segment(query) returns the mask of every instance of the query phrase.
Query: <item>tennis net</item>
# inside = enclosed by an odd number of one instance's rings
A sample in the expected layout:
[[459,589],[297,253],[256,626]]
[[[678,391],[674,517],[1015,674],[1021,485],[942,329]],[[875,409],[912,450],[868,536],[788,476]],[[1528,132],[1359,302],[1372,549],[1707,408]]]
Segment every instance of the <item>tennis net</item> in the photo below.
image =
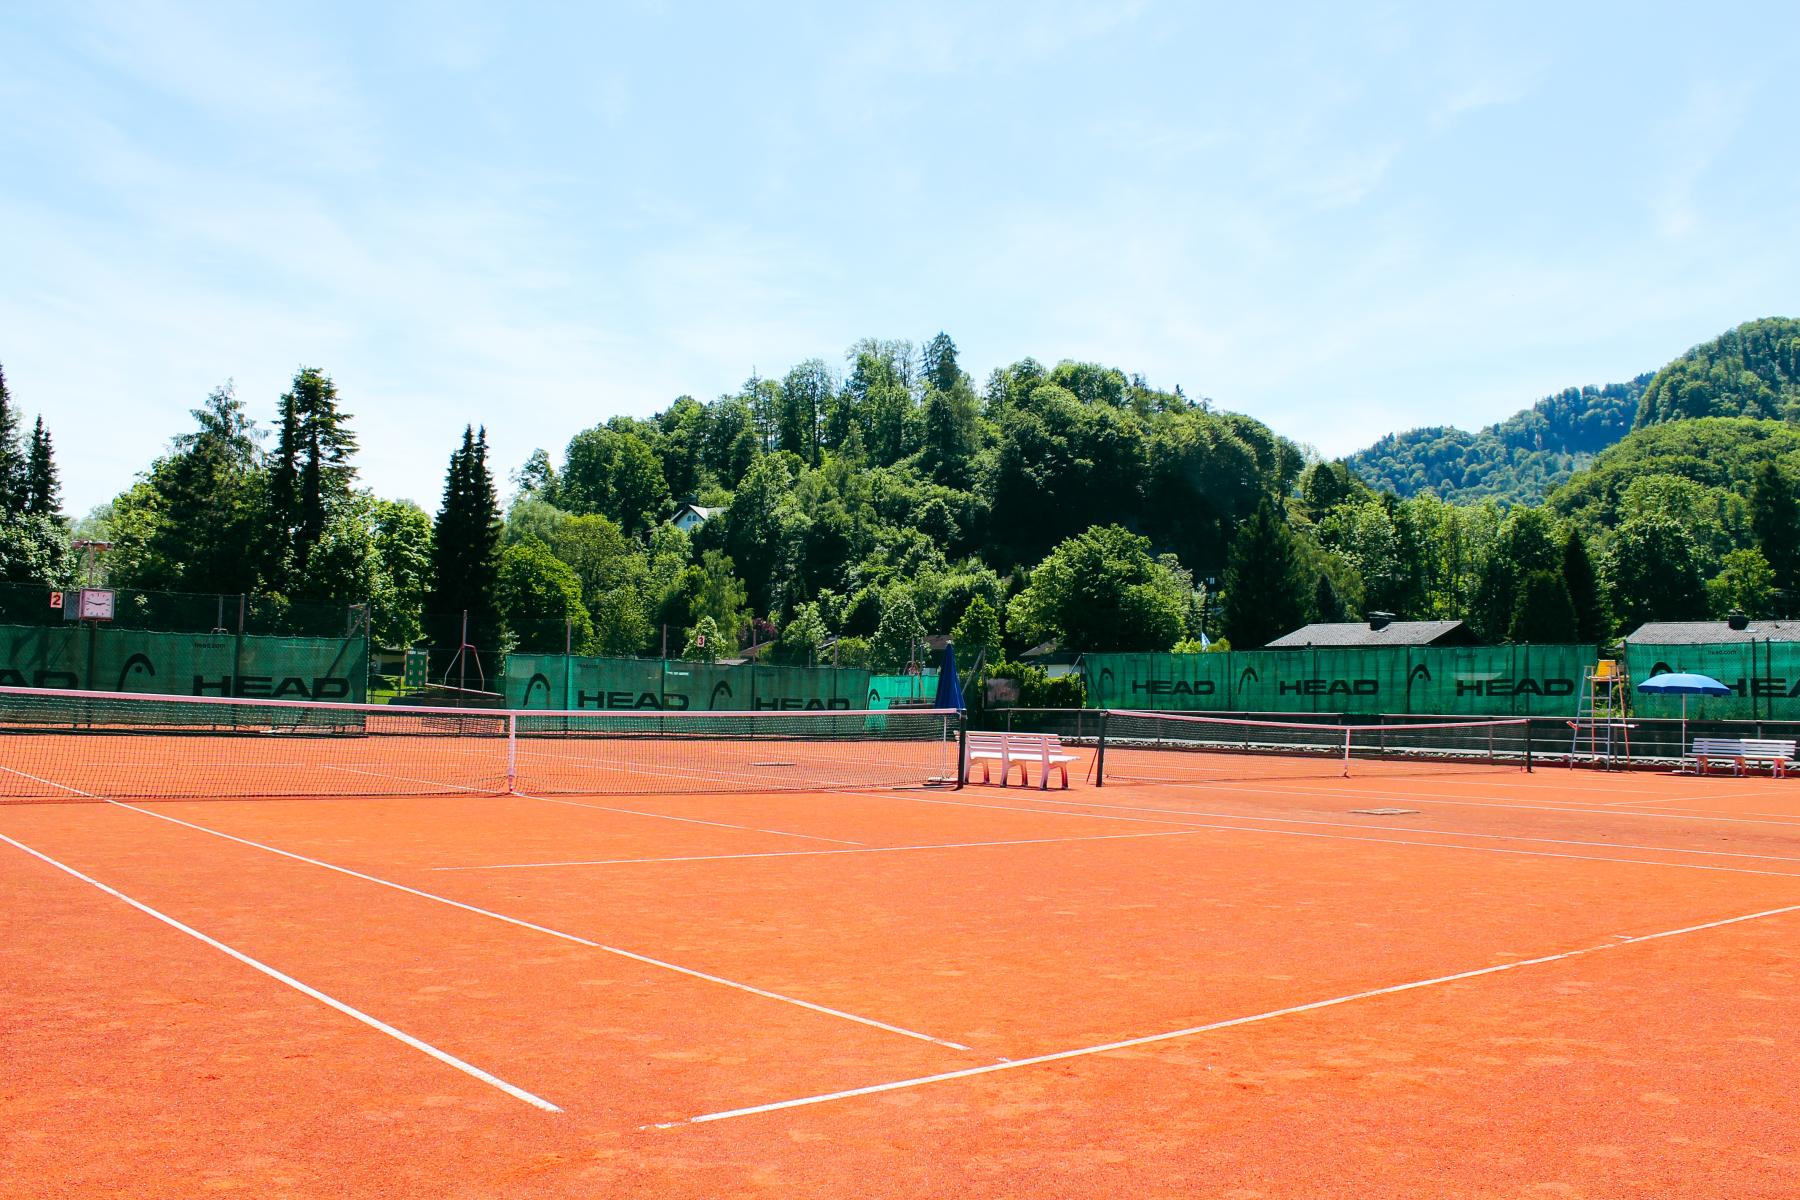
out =
[[1277,722],[1163,712],[1110,710],[1104,726],[1103,778],[1107,782],[1177,783],[1341,776],[1416,775],[1502,769],[1530,770],[1530,721],[1521,719],[1350,725]]
[[957,713],[930,709],[867,711],[512,711],[63,691],[0,687],[0,801],[504,794],[603,794],[798,791],[918,786],[956,780]]

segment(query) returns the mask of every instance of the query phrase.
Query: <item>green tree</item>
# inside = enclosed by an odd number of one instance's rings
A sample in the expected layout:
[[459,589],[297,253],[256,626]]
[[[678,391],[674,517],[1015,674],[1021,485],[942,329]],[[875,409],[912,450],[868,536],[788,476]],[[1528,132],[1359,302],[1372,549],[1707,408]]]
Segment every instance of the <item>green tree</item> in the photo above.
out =
[[503,619],[525,649],[556,650],[568,646],[577,653],[588,653],[593,637],[591,618],[583,602],[580,583],[573,570],[540,541],[532,540],[508,547],[500,554],[496,580],[496,594]]
[[952,635],[964,665],[971,665],[981,656],[990,664],[1000,661],[1002,654],[1001,634],[998,613],[985,596],[978,594],[971,598],[962,616],[953,628]]
[[948,334],[941,331],[926,344],[921,357],[921,369],[924,381],[927,386],[941,392],[949,392],[959,384],[966,383],[967,378],[959,367],[957,347]]
[[27,491],[27,462],[19,443],[19,418],[7,388],[3,371],[0,371],[0,514],[25,512]]
[[722,636],[716,623],[711,616],[702,616],[688,633],[682,656],[685,660],[713,663],[723,654]]
[[1232,542],[1224,584],[1224,633],[1233,645],[1243,648],[1260,647],[1304,623],[1308,590],[1303,581],[1296,539],[1271,502],[1264,501],[1242,527]]
[[27,459],[24,509],[26,513],[53,517],[59,515],[61,502],[59,476],[54,460],[51,438],[40,415],[37,419],[30,441]]
[[1568,643],[1576,640],[1578,621],[1567,587],[1560,572],[1536,569],[1527,575],[1519,588],[1508,631],[1508,640],[1517,643]]
[[374,546],[381,572],[391,584],[391,608],[376,608],[371,613],[372,633],[381,646],[404,647],[416,644],[423,635],[422,614],[432,586],[432,519],[419,506],[409,501],[375,500],[373,511]]
[[197,427],[174,438],[166,455],[156,461],[141,481],[113,501],[115,534],[109,576],[118,583],[145,588],[200,592],[249,593],[268,583],[283,587],[288,583],[287,560],[281,557],[280,537],[269,532],[267,473],[259,463],[259,434],[229,383],[210,392],[202,406],[190,411]]
[[617,523],[629,537],[643,536],[672,509],[672,504],[661,462],[648,444],[638,436],[601,426],[578,433],[570,442],[556,492],[559,503],[574,513],[602,513]]
[[894,587],[884,596],[881,615],[872,646],[874,665],[881,671],[897,671],[923,656],[926,631],[919,618],[910,593],[903,587]]
[[499,644],[502,623],[497,592],[498,551],[501,527],[493,481],[487,465],[486,431],[466,426],[462,446],[451,454],[442,502],[432,531],[432,576],[434,583],[427,608],[434,621],[428,632],[439,645],[456,645],[460,637],[460,616],[466,611],[471,642],[491,653]]
[[349,414],[340,410],[338,391],[331,378],[316,368],[302,367],[295,375],[290,389],[279,400],[280,427],[269,482],[269,520],[282,553],[282,582],[289,585],[307,578],[307,559],[324,533],[331,507],[348,496],[356,473],[351,461],[358,444],[348,426]]
[[1538,571],[1561,571],[1563,552],[1550,517],[1543,509],[1517,507],[1507,516],[1483,560],[1469,614],[1470,623],[1477,635],[1488,641],[1498,641],[1507,636],[1520,592],[1527,577]]
[[1343,622],[1347,616],[1347,611],[1341,598],[1327,575],[1321,571],[1316,577],[1313,602],[1313,620],[1321,622]]
[[1566,535],[1562,571],[1563,579],[1576,616],[1576,640],[1583,643],[1599,643],[1606,640],[1611,628],[1611,621],[1606,609],[1604,597],[1584,540],[1578,529],[1571,527]]
[[972,480],[975,456],[980,446],[979,402],[967,380],[959,375],[947,388],[929,384],[922,407],[920,467],[935,480],[949,487],[966,487]]
[[589,603],[593,627],[593,652],[602,655],[627,657],[639,655],[655,639],[656,631],[649,620],[640,592],[630,587],[615,587],[591,597]]
[[1058,638],[1066,650],[1085,651],[1166,649],[1182,636],[1186,596],[1190,587],[1152,554],[1149,540],[1115,525],[1094,527],[1057,545],[1031,572],[1029,584],[1008,604],[1010,634],[1023,642],[1050,637]]
[[731,651],[737,648],[736,633],[747,624],[749,616],[747,593],[731,558],[720,551],[708,550],[702,552],[694,598],[694,610],[697,615],[713,618],[716,638],[731,638]]
[[69,584],[75,577],[75,561],[70,549],[68,531],[61,521],[44,514],[0,513],[0,581],[39,584],[55,587]]
[[1629,630],[1646,621],[1699,619],[1705,615],[1706,600],[1702,579],[1700,552],[1687,528],[1677,519],[1662,515],[1650,515],[1628,519],[1617,530],[1604,567],[1612,595],[1612,607]]
[[818,602],[806,602],[797,606],[782,629],[772,655],[775,662],[796,665],[815,665],[821,661],[830,633]]
[[1771,615],[1777,594],[1775,572],[1761,551],[1754,549],[1738,549],[1725,554],[1722,571],[1705,585],[1708,606],[1712,615],[1723,618],[1735,610],[1754,617]]
[[822,423],[836,391],[836,384],[829,368],[822,360],[816,358],[805,361],[792,368],[780,383],[776,448],[796,455],[809,465],[817,465],[820,460]]
[[1772,585],[1786,603],[1789,611],[1800,598],[1800,509],[1787,476],[1774,461],[1764,461],[1757,470],[1751,501],[1751,527],[1757,548],[1773,573]]
[[539,447],[533,450],[519,470],[513,474],[512,479],[521,497],[534,497],[554,503],[557,483],[557,475],[547,452]]

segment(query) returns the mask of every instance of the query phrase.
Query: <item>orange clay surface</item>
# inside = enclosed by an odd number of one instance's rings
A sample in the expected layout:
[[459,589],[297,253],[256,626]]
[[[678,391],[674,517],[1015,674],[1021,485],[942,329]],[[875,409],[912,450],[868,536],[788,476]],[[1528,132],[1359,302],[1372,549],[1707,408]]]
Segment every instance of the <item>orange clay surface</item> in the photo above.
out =
[[[1800,1185],[1800,782],[1575,771],[1451,770],[1092,788],[1078,762],[1070,791],[972,786],[961,791],[222,800],[0,805],[0,1196],[705,1197],[1793,1197]],[[309,995],[22,849],[27,847],[312,989]]]

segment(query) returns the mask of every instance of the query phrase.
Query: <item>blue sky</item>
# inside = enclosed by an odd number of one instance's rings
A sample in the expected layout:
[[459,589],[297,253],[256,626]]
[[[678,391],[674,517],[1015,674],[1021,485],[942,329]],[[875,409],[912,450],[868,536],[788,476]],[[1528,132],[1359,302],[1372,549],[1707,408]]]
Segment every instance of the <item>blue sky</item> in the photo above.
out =
[[332,373],[361,437],[364,482],[435,509],[445,462],[465,422],[487,423],[501,472],[614,413],[650,414],[683,392],[707,398],[815,355],[835,364],[855,338],[953,336],[975,377],[1022,356],[1100,360],[1253,415],[1331,455],[1416,424],[1491,422],[1562,386],[1626,379],[1747,318],[1800,313],[1800,171],[1793,166],[1800,21],[1792,5],[1291,5],[1277,18],[1245,5],[1032,3],[981,5],[918,0],[896,5],[17,4],[0,9],[0,356],[17,404],[52,427],[71,512],[102,502],[148,464],[210,388],[230,378],[262,421],[299,364]]

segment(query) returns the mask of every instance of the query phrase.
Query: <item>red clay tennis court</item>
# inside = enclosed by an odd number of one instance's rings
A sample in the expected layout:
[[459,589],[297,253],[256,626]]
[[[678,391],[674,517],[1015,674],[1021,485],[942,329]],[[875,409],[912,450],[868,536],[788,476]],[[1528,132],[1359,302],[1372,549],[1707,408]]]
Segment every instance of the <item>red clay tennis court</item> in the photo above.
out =
[[[941,716],[763,718],[765,726],[545,726],[496,732],[491,715],[383,731],[326,714],[217,720],[101,711],[7,725],[0,743],[0,906],[8,925],[0,984],[7,1072],[0,1094],[5,1196],[740,1196],[1791,1196],[1800,1161],[1796,984],[1800,958],[1800,785],[1783,780],[1599,772],[1417,753],[1342,775],[1330,759],[1199,752],[1143,744],[1110,748],[1107,786],[1084,780],[1085,747],[1069,790],[929,787],[946,751]],[[406,775],[388,787],[439,794],[377,794],[357,770]]]

